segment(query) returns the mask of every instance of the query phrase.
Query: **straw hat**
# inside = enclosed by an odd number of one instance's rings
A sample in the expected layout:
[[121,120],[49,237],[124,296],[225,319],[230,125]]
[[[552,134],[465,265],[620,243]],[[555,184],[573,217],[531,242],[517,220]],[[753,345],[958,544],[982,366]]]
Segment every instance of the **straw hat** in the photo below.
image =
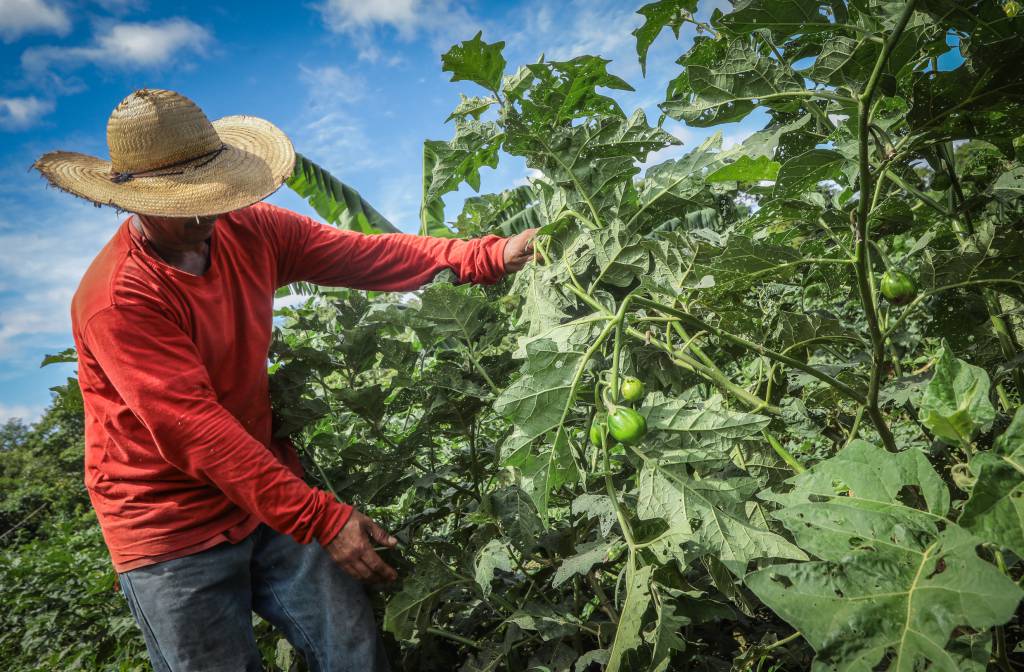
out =
[[106,126],[110,161],[82,154],[59,151],[46,154],[33,164],[52,185],[99,205],[110,205],[122,211],[161,216],[184,217],[220,214],[256,203],[276,191],[293,172],[294,150],[287,136],[270,122],[250,116],[228,116],[211,123],[201,109],[182,94],[167,90],[143,89],[130,94],[113,111]]

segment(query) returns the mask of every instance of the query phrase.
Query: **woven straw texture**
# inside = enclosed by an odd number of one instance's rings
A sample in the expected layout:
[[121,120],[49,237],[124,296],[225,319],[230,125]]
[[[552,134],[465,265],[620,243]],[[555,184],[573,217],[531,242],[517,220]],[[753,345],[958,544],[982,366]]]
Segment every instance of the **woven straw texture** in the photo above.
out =
[[146,89],[132,93],[113,110],[106,131],[111,161],[79,153],[59,151],[46,154],[33,164],[54,186],[99,205],[109,205],[123,211],[160,216],[185,217],[220,214],[256,203],[274,192],[292,173],[295,153],[287,136],[270,122],[251,116],[228,116],[211,123],[199,107],[183,95],[170,91]]

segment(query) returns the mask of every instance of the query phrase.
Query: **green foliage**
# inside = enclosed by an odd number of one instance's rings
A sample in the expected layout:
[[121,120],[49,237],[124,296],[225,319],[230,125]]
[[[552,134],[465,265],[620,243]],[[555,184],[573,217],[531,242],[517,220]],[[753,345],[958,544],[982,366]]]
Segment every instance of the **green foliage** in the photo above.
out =
[[[329,290],[285,311],[271,355],[278,432],[295,437],[313,481],[365,509],[399,537],[402,583],[377,597],[396,668],[411,670],[954,670],[1011,669],[1009,658],[1024,636],[1018,615],[1024,566],[1021,494],[1024,490],[1024,357],[1020,355],[1024,202],[1020,148],[1024,146],[1024,19],[998,0],[742,0],[698,23],[695,1],[662,0],[641,6],[636,50],[644,67],[653,40],[690,22],[698,31],[660,105],[665,115],[702,128],[764,115],[765,128],[726,150],[719,132],[688,150],[640,110],[628,114],[608,92],[632,90],[606,59],[593,55],[527,64],[507,72],[502,43],[473,38],[444,54],[443,69],[484,91],[462,97],[451,116],[452,140],[425,143],[421,232],[464,237],[539,228],[536,249],[543,260],[493,288],[454,286],[442,277],[412,298]],[[443,199],[510,154],[541,173],[526,186],[470,198],[453,221],[445,221]],[[621,380],[641,380],[646,433],[634,445],[617,444],[602,425],[619,406]],[[373,212],[309,163],[295,186],[336,223],[348,212]],[[918,281],[919,291],[905,306],[879,300],[878,277],[897,267]],[[936,64],[954,39],[963,61],[946,70]],[[23,513],[49,496],[4,499]],[[26,446],[26,427],[9,426],[10,441]],[[642,168],[661,149],[673,157]]]
[[[1016,612],[1022,568],[1020,414],[1024,378],[1019,351],[1021,289],[1020,105],[1023,25],[994,0],[886,2],[744,0],[702,24],[694,1],[666,0],[644,4],[635,38],[642,67],[657,36],[693,23],[698,33],[666,91],[664,114],[699,127],[767,115],[765,128],[727,150],[719,136],[641,170],[651,153],[680,143],[639,111],[627,113],[607,91],[631,89],[599,55],[533,63],[506,72],[501,44],[473,38],[444,55],[443,69],[485,91],[463,97],[451,116],[453,139],[425,144],[423,231],[468,236],[532,225],[542,261],[493,290],[433,284],[410,303],[340,291],[290,311],[275,353],[277,403],[322,479],[396,529],[414,566],[386,608],[385,624],[408,669],[868,669],[984,669],[990,659],[1002,667],[1021,631]],[[509,154],[542,174],[512,191],[470,198],[453,223],[444,222],[443,197],[464,183],[479,189],[480,172]],[[638,410],[648,431],[631,446],[616,442],[611,421],[626,378],[637,378],[647,392]],[[920,286],[908,300],[880,301],[883,270],[900,268]],[[935,67],[954,34],[964,61],[950,70]]]

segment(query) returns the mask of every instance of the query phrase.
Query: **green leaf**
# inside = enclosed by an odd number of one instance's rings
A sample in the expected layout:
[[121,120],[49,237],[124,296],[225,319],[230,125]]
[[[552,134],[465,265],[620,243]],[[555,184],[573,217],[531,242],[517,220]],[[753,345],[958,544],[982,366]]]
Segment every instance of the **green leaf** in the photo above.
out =
[[324,220],[341,228],[366,233],[395,233],[400,231],[360,196],[358,192],[335,178],[324,169],[297,152],[293,175],[286,181],[287,185],[302,197],[306,199]]
[[816,664],[826,670],[871,670],[886,656],[893,670],[923,669],[928,661],[940,670],[958,671],[959,653],[944,650],[956,627],[983,629],[1005,622],[1013,614],[1022,592],[992,565],[977,556],[978,539],[942,517],[950,505],[945,485],[921,453],[915,450],[894,454],[857,440],[834,457],[787,481],[789,493],[769,497],[787,506],[774,514],[794,535],[798,544],[821,560],[768,567],[746,575],[745,582],[765,604],[801,632],[818,654]]
[[417,632],[422,632],[429,626],[431,609],[445,591],[462,582],[436,561],[432,561],[418,566],[412,576],[405,579],[401,590],[390,599],[385,610],[383,622],[383,628],[400,640],[411,640]]
[[754,158],[747,156],[741,156],[737,160],[718,169],[706,176],[705,182],[709,183],[728,182],[756,182],[764,180],[775,180],[779,172],[781,165],[765,156]]
[[646,65],[648,50],[658,35],[666,26],[670,27],[677,40],[682,23],[697,10],[697,0],[659,0],[642,6],[637,12],[643,16],[645,20],[643,25],[631,32],[636,38],[636,48],[643,75],[646,76]]
[[684,67],[684,72],[669,84],[668,97],[660,107],[669,116],[694,126],[705,127],[745,119],[758,105],[765,105],[774,109],[791,112],[799,110],[803,101],[814,95],[805,88],[803,82],[778,61],[761,52],[763,42],[751,35],[729,40],[713,40],[697,37],[691,50],[678,62]]
[[614,641],[611,648],[606,672],[617,672],[622,668],[624,655],[642,645],[641,629],[644,615],[648,608],[651,600],[650,587],[654,566],[648,565],[636,569],[634,562],[627,565],[626,580],[626,599],[620,614]]
[[1018,166],[999,175],[993,186],[993,190],[1010,197],[1017,197],[1024,196],[1024,166]]
[[946,516],[950,507],[949,493],[945,484],[930,465],[926,456],[919,450],[911,449],[895,454],[862,440],[855,440],[830,459],[820,462],[809,470],[788,480],[794,486],[789,493],[762,493],[763,498],[788,506],[794,506],[814,500],[843,496],[837,501],[885,509],[896,503],[900,506],[921,507],[935,518]]
[[476,557],[475,570],[475,579],[480,588],[485,599],[492,593],[492,583],[496,569],[507,572],[513,571],[514,562],[507,545],[498,539],[492,539],[479,552]]
[[980,452],[970,462],[971,469],[978,478],[959,520],[958,524],[986,541],[1011,550],[1019,557],[1024,557],[1024,408],[1019,408],[1010,426],[999,438],[993,451]]
[[40,368],[59,363],[77,363],[78,359],[76,349],[73,347],[69,347],[58,353],[49,354],[44,357],[40,364]]
[[[954,525],[941,533],[921,539],[907,537],[881,543],[867,551],[850,553],[840,562],[819,561],[770,567],[747,575],[745,582],[764,603],[799,631],[816,650],[819,668],[849,672],[871,670],[887,656],[892,660],[886,669],[906,671],[924,669],[928,662],[935,664],[931,669],[957,672],[961,669],[957,655],[944,649],[956,627],[983,629],[1006,622],[1013,614],[1022,594],[1019,588],[992,565],[979,559],[974,549],[979,540]],[[870,521],[857,526],[846,520],[836,520],[833,525],[846,526],[851,539],[878,527]]]
[[968,446],[976,434],[990,426],[995,417],[995,410],[989,398],[990,380],[984,369],[969,364],[955,357],[948,345],[944,344],[936,366],[934,375],[927,387],[921,401],[921,421],[938,438],[952,445]]
[[606,562],[619,554],[622,548],[621,539],[617,537],[581,544],[577,549],[577,553],[562,560],[551,580],[551,585],[556,588],[576,575],[586,575],[597,564]]
[[463,41],[442,55],[442,70],[453,74],[450,81],[468,80],[472,81],[489,90],[495,92],[499,89],[506,62],[502,54],[505,43],[501,41],[489,44],[481,40],[482,30],[470,40]]
[[[535,503],[542,519],[547,518],[549,497],[552,490],[577,479],[578,472],[563,422],[576,394],[572,383],[580,366],[584,365],[582,349],[562,353],[556,343],[548,339],[539,339],[527,345],[528,359],[522,376],[500,394],[494,403],[494,410],[514,423],[515,431],[502,447],[503,462],[522,471],[524,483]],[[531,451],[531,445],[543,436],[545,445],[535,451]]]
[[436,283],[427,287],[420,295],[420,306],[414,323],[422,340],[429,342],[439,338],[454,337],[460,339],[466,346],[477,345],[481,334],[486,325],[483,321],[487,308],[487,301],[472,289],[446,284]]
[[598,275],[594,282],[595,287],[601,282],[618,287],[625,287],[648,272],[651,257],[643,245],[639,235],[628,232],[621,221],[615,219],[609,227],[597,231],[594,237],[594,255],[598,270]]
[[798,33],[811,34],[817,31],[828,31],[834,28],[820,8],[828,4],[822,0],[738,0],[735,4],[733,11],[721,17],[718,22],[719,26],[732,32],[744,34],[761,29],[770,29],[776,37],[785,37]]
[[784,194],[795,195],[805,191],[814,191],[820,182],[828,180],[841,181],[843,173],[842,169],[847,160],[843,155],[833,150],[821,149],[814,149],[797,156],[783,163],[777,175],[775,187],[775,193],[778,197]]
[[643,519],[661,518],[669,527],[650,548],[663,563],[674,557],[683,567],[700,554],[714,554],[734,571],[741,571],[748,561],[760,558],[807,558],[802,551],[778,535],[751,525],[742,509],[744,491],[750,484],[744,479],[695,479],[689,475],[683,465],[661,464],[655,460],[646,459],[641,470],[636,514]]

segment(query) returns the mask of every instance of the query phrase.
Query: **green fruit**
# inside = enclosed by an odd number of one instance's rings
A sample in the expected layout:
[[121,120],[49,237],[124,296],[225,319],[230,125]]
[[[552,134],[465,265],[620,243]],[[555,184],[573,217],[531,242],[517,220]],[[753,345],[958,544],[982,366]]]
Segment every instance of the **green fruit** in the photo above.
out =
[[595,417],[590,426],[589,433],[589,437],[592,444],[599,447],[602,443],[602,419],[598,417]]
[[632,445],[640,442],[647,432],[647,426],[646,419],[635,410],[619,406],[608,418],[608,429],[612,437],[625,444]]
[[949,175],[945,171],[935,172],[932,178],[930,186],[931,190],[942,191],[948,189],[951,185],[951,181]]
[[882,276],[880,287],[882,294],[891,304],[899,306],[908,304],[918,295],[918,289],[916,283],[912,277],[902,271],[889,269]]
[[1020,3],[1015,0],[1010,0],[1004,4],[1003,7],[1004,12],[1007,16],[1012,18],[1017,16],[1021,12],[1021,7]]
[[644,395],[645,390],[643,382],[634,377],[625,377],[620,386],[620,395],[628,402],[635,402],[641,399]]

